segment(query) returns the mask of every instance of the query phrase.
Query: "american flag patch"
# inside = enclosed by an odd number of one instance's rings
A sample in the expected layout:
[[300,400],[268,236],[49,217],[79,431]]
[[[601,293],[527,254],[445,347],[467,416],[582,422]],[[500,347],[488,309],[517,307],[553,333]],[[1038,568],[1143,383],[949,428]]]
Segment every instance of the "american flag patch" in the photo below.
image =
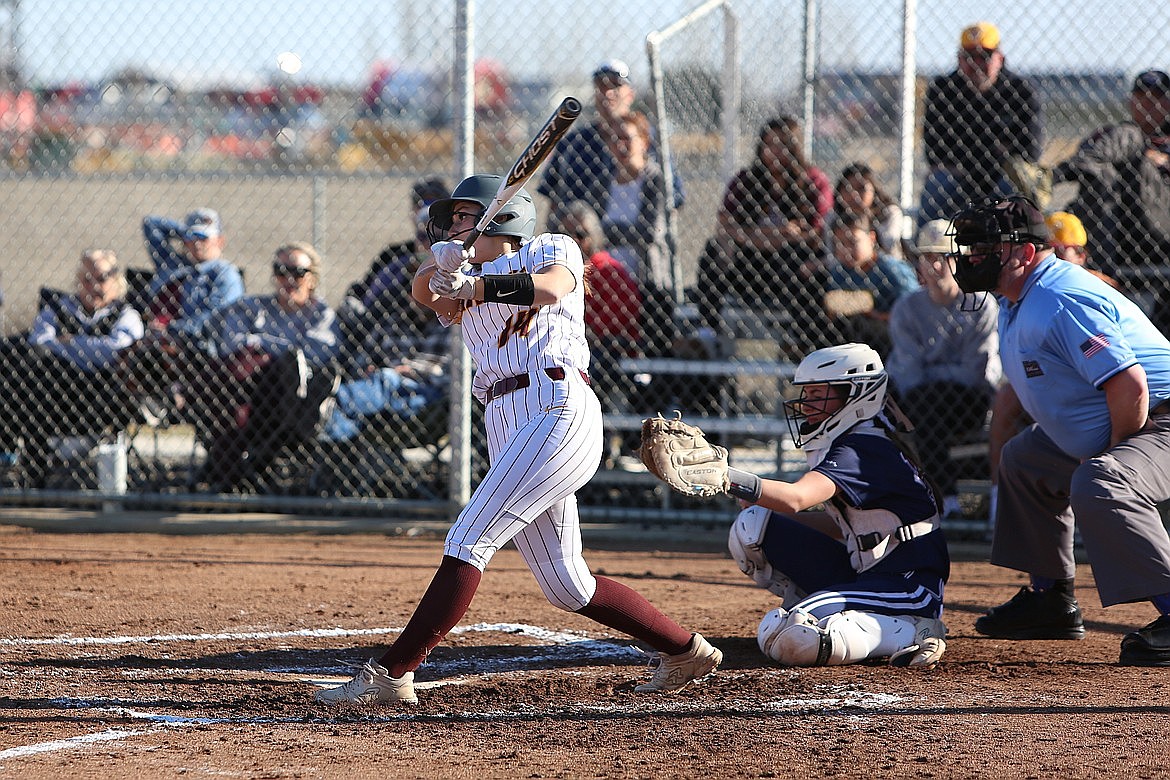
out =
[[1091,358],[1104,349],[1109,346],[1109,341],[1103,334],[1098,334],[1091,337],[1080,345],[1080,349],[1086,359]]

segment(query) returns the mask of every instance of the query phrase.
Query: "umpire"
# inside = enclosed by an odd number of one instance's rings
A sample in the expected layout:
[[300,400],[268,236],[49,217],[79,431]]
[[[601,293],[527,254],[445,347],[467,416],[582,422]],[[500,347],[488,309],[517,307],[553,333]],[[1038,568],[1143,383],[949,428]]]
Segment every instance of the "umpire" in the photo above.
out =
[[1156,505],[1170,496],[1170,343],[1131,301],[1080,267],[1058,260],[1050,246],[1044,218],[1031,200],[1016,195],[971,206],[956,216],[951,229],[958,246],[954,274],[963,292],[981,297],[989,291],[1001,295],[1000,348],[1004,372],[1025,409],[1036,422],[1007,442],[999,470],[999,500],[990,560],[993,564],[1030,573],[1031,585],[975,622],[977,632],[1004,639],[1080,639],[1085,632],[1074,592],[1073,519],[1078,523],[1103,606],[1149,599],[1161,615],[1149,625],[1127,634],[1121,642],[1120,664],[1136,666],[1170,666],[1170,540]]

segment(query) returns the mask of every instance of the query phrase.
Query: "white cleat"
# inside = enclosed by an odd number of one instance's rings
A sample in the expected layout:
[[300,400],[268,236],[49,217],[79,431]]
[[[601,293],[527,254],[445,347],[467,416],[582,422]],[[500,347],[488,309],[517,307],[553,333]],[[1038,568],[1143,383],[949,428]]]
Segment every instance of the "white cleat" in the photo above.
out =
[[315,694],[315,700],[320,703],[329,704],[348,704],[361,705],[394,704],[413,705],[418,703],[413,684],[414,672],[407,672],[398,678],[391,677],[385,667],[370,658],[352,679],[340,686],[319,691]]
[[946,650],[946,627],[942,620],[906,615],[899,618],[913,621],[916,627],[915,642],[891,655],[889,662],[891,666],[930,669],[936,666]]
[[695,633],[687,650],[676,655],[657,654],[651,663],[656,665],[653,675],[649,681],[636,687],[635,691],[640,693],[675,692],[681,689],[691,682],[702,678],[714,672],[723,659],[722,652],[710,644],[700,634]]

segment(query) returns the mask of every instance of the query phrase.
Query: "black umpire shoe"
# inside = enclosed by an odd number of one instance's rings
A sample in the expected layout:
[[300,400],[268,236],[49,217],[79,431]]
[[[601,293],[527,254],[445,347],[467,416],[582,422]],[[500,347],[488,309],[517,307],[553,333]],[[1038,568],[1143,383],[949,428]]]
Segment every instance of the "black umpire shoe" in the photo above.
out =
[[1139,630],[1126,634],[1122,641],[1119,664],[1129,666],[1170,666],[1170,616],[1164,615]]
[[[990,610],[976,621],[975,628],[979,633],[995,638],[1017,640],[1048,639],[1073,640],[1084,639],[1085,633],[1081,611],[1073,594],[1061,588],[1053,588],[1043,591],[1037,591],[1024,586],[1011,600]],[[1170,654],[1170,629],[1168,627],[1166,648]]]

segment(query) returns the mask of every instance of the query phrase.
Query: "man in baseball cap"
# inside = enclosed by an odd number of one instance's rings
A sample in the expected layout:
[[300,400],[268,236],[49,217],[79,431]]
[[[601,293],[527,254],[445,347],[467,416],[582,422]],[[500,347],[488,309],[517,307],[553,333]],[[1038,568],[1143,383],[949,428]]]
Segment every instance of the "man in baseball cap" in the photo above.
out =
[[1132,87],[1129,107],[1132,119],[1155,146],[1164,152],[1170,152],[1170,75],[1160,70],[1148,70],[1141,73],[1136,77]]
[[[551,156],[536,192],[550,201],[549,222],[558,222],[569,204],[583,199],[599,214],[605,213],[617,163],[606,141],[620,134],[623,119],[631,112],[636,95],[631,79],[631,69],[626,61],[610,58],[599,63],[591,74],[597,118],[587,125],[580,125],[559,143]],[[673,172],[675,207],[681,207],[685,199],[682,180],[676,168]],[[657,151],[653,143],[649,153],[657,160]]]
[[984,20],[966,26],[959,35],[956,70],[932,79],[926,93],[923,118],[923,142],[928,171],[923,186],[918,219],[919,226],[934,219],[948,218],[965,204],[993,196],[1002,197],[1021,187],[1008,178],[1008,172],[1035,165],[1039,160],[1043,139],[1041,101],[1031,82],[1006,68],[999,27]]

